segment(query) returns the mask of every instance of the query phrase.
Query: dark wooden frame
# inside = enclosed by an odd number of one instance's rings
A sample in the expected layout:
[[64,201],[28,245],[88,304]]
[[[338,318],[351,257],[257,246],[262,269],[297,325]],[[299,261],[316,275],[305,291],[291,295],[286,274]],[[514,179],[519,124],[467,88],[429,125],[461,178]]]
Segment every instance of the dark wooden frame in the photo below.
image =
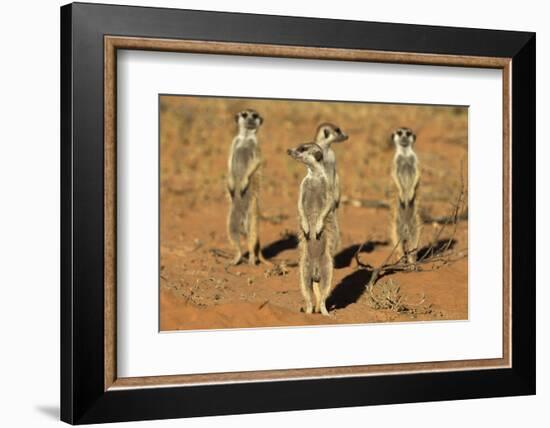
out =
[[[61,419],[71,424],[240,413],[531,394],[535,393],[535,35],[530,33],[376,23],[87,4],[72,4],[61,8],[61,232]],[[115,95],[116,53],[117,48],[350,60],[502,68],[504,85],[504,154],[505,320],[503,332],[506,344],[503,361],[482,365],[460,363],[455,367],[439,367],[433,363],[400,368],[349,368],[345,377],[329,368],[294,374],[267,372],[198,378],[208,386],[184,377],[117,379],[115,362],[114,247],[115,179],[114,146],[116,123]],[[152,385],[163,388],[143,388]]]

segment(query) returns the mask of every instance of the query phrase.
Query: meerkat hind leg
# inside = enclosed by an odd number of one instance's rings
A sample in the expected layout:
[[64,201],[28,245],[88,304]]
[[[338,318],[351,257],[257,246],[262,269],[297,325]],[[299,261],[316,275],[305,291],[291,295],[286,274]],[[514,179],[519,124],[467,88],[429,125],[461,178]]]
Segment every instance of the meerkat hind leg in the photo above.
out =
[[334,256],[341,248],[341,242],[340,229],[338,219],[338,214],[337,209],[335,209],[334,214],[334,222],[335,236],[333,246],[333,250]]
[[415,264],[416,262],[416,252],[412,251],[414,250],[407,249],[407,262],[410,264]]
[[408,250],[407,248],[407,253],[408,263],[411,264],[415,264],[417,260],[417,256],[419,241],[419,237],[417,231],[415,230],[412,234],[411,240]]
[[321,293],[318,282],[313,282],[313,287],[312,285],[314,297],[315,299],[314,312],[318,313],[322,311],[320,306],[321,300]]

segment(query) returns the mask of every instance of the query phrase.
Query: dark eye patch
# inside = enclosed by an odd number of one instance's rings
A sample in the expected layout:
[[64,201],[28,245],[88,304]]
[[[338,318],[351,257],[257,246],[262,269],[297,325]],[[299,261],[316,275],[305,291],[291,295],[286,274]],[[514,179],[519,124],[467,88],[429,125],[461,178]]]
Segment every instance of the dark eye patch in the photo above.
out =
[[409,137],[412,135],[412,132],[409,130],[406,131],[406,136]]
[[253,119],[256,119],[260,116],[256,113],[253,113],[252,116]]
[[317,162],[320,162],[323,158],[323,153],[320,151],[315,151],[314,153],[314,157]]
[[243,118],[247,118],[248,117],[248,113],[247,112],[243,112],[242,115]]
[[397,130],[396,133],[398,136],[402,136],[403,134],[402,130]]
[[336,133],[341,134],[342,132],[340,128],[336,128],[335,131]]

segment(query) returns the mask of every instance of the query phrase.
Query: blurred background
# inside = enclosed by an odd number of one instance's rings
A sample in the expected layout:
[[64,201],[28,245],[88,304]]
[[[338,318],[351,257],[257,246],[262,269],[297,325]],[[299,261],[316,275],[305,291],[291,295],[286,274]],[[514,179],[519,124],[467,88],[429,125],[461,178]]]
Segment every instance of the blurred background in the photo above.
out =
[[317,126],[323,122],[333,122],[351,137],[344,144],[333,147],[336,152],[340,171],[343,195],[352,198],[384,199],[389,197],[394,189],[389,176],[394,149],[390,141],[391,133],[399,126],[411,127],[417,135],[416,149],[422,165],[422,198],[425,203],[448,201],[448,191],[459,186],[461,160],[463,164],[465,181],[467,177],[468,108],[455,107],[335,102],[323,102],[172,96],[161,96],[160,102],[161,188],[169,194],[162,194],[168,199],[171,191],[182,193],[179,197],[191,205],[218,202],[225,198],[224,184],[229,146],[236,131],[234,115],[244,108],[256,109],[265,120],[258,134],[264,159],[262,194],[275,198],[272,202],[286,205],[296,203],[296,190],[303,175],[304,167],[286,156],[286,149],[313,140]]

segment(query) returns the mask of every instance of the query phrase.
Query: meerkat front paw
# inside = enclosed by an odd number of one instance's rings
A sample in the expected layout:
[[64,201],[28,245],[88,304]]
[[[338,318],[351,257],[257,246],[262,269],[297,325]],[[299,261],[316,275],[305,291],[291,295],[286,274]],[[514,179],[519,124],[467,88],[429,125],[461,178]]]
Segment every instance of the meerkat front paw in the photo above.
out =
[[309,226],[306,224],[302,224],[301,226],[302,232],[304,236],[305,239],[308,240],[310,239],[310,235]]
[[233,178],[232,178],[230,174],[229,176],[226,183],[227,185],[227,189],[231,197],[232,200],[235,194],[235,183]]
[[316,239],[319,240],[323,231],[324,227],[324,224],[322,223],[318,223],[316,226],[315,231]]
[[240,190],[240,195],[242,198],[246,192],[248,188],[249,184],[248,179],[247,181],[242,183]]
[[227,189],[231,199],[233,200],[235,195],[235,189],[230,187],[227,188],[229,189]]

